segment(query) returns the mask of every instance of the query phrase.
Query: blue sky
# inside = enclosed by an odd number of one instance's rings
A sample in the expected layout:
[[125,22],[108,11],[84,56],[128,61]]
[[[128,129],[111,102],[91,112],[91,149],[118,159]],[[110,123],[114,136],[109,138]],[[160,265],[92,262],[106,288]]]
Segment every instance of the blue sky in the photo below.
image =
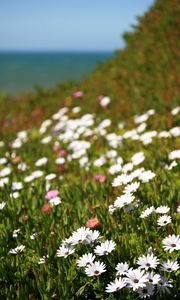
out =
[[112,51],[119,48],[123,45],[121,34],[125,31],[129,30],[131,25],[136,23],[135,16],[143,14],[154,1],[152,0],[0,0],[0,50],[62,50],[87,50],[85,51],[97,50]]

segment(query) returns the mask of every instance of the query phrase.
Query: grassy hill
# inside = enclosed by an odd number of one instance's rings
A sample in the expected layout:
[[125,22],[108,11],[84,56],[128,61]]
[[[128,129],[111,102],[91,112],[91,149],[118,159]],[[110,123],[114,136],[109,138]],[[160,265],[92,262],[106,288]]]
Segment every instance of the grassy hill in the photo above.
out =
[[[1,219],[0,230],[0,300],[22,299],[41,300],[57,299],[68,300],[85,299],[92,300],[96,299],[107,300],[124,299],[130,300],[147,298],[152,299],[177,299],[179,294],[179,266],[178,262],[180,246],[179,225],[180,206],[179,201],[180,140],[178,94],[178,74],[179,70],[178,57],[178,43],[179,3],[175,0],[157,0],[148,13],[139,19],[139,24],[132,33],[124,34],[127,44],[125,49],[117,52],[113,58],[96,68],[93,73],[78,84],[74,82],[61,83],[57,87],[47,90],[40,88],[33,94],[28,94],[19,99],[9,99],[5,96],[1,96],[0,107],[0,215]],[[101,106],[104,100],[111,102],[105,107]],[[77,98],[77,91],[84,92]]]
[[61,83],[56,87],[52,89],[46,90],[39,88],[36,93],[25,95],[19,99],[16,99],[13,106],[11,100],[6,97],[0,101],[0,117],[1,133],[16,131],[24,127],[24,123],[29,126],[33,123],[37,123],[49,116],[62,104],[74,105],[74,101],[68,101],[75,90],[80,89],[84,91],[84,97],[82,103],[83,111],[92,111],[97,110],[97,104],[96,99],[97,95],[107,95],[112,99],[111,112],[118,114],[128,115],[136,111],[137,104],[141,112],[151,106],[159,111],[165,112],[167,108],[172,107],[178,102],[179,92],[179,75],[180,71],[179,56],[180,43],[179,30],[180,23],[179,18],[180,9],[178,0],[158,0],[146,14],[142,17],[138,17],[139,22],[132,32],[123,34],[126,42],[126,46],[123,50],[117,51],[113,58],[98,67],[91,75],[87,77],[79,84],[72,82]]

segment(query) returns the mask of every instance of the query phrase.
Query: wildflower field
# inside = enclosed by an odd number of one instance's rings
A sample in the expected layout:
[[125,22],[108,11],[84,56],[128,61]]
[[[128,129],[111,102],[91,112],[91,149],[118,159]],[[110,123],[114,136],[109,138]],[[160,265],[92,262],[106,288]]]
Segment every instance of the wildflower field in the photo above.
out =
[[[1,244],[0,267],[0,300],[24,299],[66,299],[102,299],[178,299],[180,294],[179,283],[179,254],[180,246],[179,223],[180,205],[178,201],[180,181],[179,172],[180,146],[180,108],[178,99],[177,52],[177,19],[179,8],[177,0],[167,1],[158,0],[149,12],[142,19],[138,28],[131,34],[126,49],[121,51],[112,59],[95,70],[93,74],[80,83],[70,82],[50,90],[39,90],[35,95],[26,95],[24,99],[15,100],[7,99],[0,102],[1,127],[0,132],[0,237]],[[166,35],[170,37],[168,45],[165,39]],[[154,49],[147,55],[146,51],[150,49]]]

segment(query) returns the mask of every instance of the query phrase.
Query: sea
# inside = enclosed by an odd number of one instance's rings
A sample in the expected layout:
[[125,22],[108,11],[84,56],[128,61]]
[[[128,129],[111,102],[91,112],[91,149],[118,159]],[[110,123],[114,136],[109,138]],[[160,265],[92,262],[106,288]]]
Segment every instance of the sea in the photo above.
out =
[[47,88],[52,87],[63,81],[70,80],[78,81],[90,73],[97,65],[102,63],[112,56],[114,52],[0,52],[0,94],[3,93],[12,94],[17,96],[26,92],[35,90],[36,87],[40,87]]

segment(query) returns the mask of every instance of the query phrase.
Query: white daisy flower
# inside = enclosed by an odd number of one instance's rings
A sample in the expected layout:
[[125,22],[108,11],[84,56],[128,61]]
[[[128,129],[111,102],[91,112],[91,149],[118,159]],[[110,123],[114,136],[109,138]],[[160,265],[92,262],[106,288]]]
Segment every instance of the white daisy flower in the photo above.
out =
[[179,215],[180,211],[180,206],[178,206],[177,208],[177,212]]
[[139,152],[135,154],[134,154],[131,159],[134,166],[138,165],[144,161],[145,159],[144,153],[143,152]]
[[140,269],[143,269],[148,270],[149,268],[156,269],[156,268],[159,263],[159,261],[156,256],[155,257],[153,253],[151,254],[147,254],[147,256],[143,255],[138,258],[137,264],[138,264]]
[[22,182],[13,182],[12,185],[12,190],[20,190],[24,187],[23,186]]
[[133,179],[133,178],[130,173],[130,175],[125,174],[121,174],[123,175],[120,175],[115,178],[114,179],[112,183],[112,186],[115,187],[120,186],[124,184],[125,185],[132,181]]
[[47,157],[43,157],[39,159],[35,162],[35,166],[39,167],[47,164],[48,160],[48,158]]
[[163,226],[167,225],[167,224],[171,223],[171,217],[166,215],[162,215],[164,216],[160,216],[157,221],[157,224],[162,227]]
[[38,264],[42,264],[46,263],[46,262],[49,257],[48,255],[44,255],[41,259],[40,257]]
[[147,171],[145,171],[140,174],[139,179],[141,181],[144,183],[148,182],[156,176],[156,174],[149,170]]
[[30,239],[32,240],[36,240],[37,239],[39,235],[38,232],[33,233],[31,236],[30,234]]
[[86,254],[85,254],[77,260],[77,265],[80,267],[87,267],[88,265],[92,265],[93,261],[95,260],[95,256],[90,253]]
[[19,245],[21,246],[17,246],[16,248],[10,250],[9,253],[14,254],[15,255],[20,253],[24,250],[25,246],[23,245]]
[[180,111],[180,106],[179,106],[175,107],[175,108],[171,110],[171,114],[174,115],[178,114]]
[[115,248],[116,246],[115,242],[111,240],[108,240],[103,243],[101,243],[101,245],[96,246],[96,249],[95,247],[94,251],[96,254],[96,255],[100,256],[107,255],[112,252]]
[[82,227],[77,230],[78,231],[73,232],[72,236],[71,237],[71,244],[73,245],[82,244],[80,243],[85,243],[85,241],[88,235],[90,230],[89,228]]
[[60,204],[62,203],[60,202],[62,202],[60,197],[55,197],[51,199],[50,198],[49,202],[52,206],[56,206]]
[[154,212],[154,207],[152,206],[148,208],[141,213],[140,218],[147,218],[151,213],[152,215],[153,210]]
[[65,257],[65,258],[69,256],[69,255],[74,253],[75,252],[75,248],[71,245],[61,245],[57,251],[57,257]]
[[100,232],[97,230],[88,230],[88,233],[85,240],[84,241],[85,244],[92,244],[97,242],[100,236]]
[[162,276],[159,282],[158,281],[157,287],[158,291],[162,291],[164,293],[170,293],[170,290],[168,289],[173,287],[172,282],[172,280],[167,280],[163,277]]
[[0,172],[0,177],[5,177],[9,175],[12,171],[10,167],[7,167],[3,168]]
[[166,262],[162,263],[162,265],[161,270],[169,272],[177,271],[179,268],[180,267],[177,261],[173,261],[167,260]]
[[126,278],[126,282],[128,286],[128,287],[133,289],[133,291],[137,290],[138,288],[142,288],[146,287],[146,283],[148,282],[148,277],[144,272],[144,270],[136,269],[132,269],[134,270],[129,270],[126,276],[127,276]]
[[98,276],[102,274],[104,272],[106,272],[106,267],[104,263],[97,261],[95,262],[91,265],[85,268],[85,272],[87,276],[91,277],[94,276]]
[[144,299],[144,298],[148,298],[153,295],[154,295],[154,287],[152,285],[148,284],[143,288],[141,288],[137,289],[137,292],[139,296],[139,298]]
[[133,193],[134,192],[139,188],[140,184],[140,183],[136,181],[137,182],[134,182],[130,184],[129,184],[126,186],[125,187],[123,191],[123,193]]
[[12,235],[14,238],[18,237],[19,233],[20,233],[20,229],[15,229],[17,230],[14,230]]
[[114,207],[121,208],[125,206],[126,205],[130,204],[135,198],[135,196],[129,193],[125,194],[124,194],[119,197],[118,196],[114,203]]
[[148,275],[148,280],[149,284],[155,285],[158,284],[159,280],[160,282],[161,276],[158,274],[156,274],[152,271],[150,272],[145,273]]
[[177,236],[173,234],[174,235],[169,235],[168,237],[164,238],[162,242],[164,250],[167,251],[171,252],[170,253],[174,251],[175,250],[180,250],[180,237],[178,234]]
[[115,280],[109,283],[106,288],[106,292],[109,293],[116,292],[120,290],[121,289],[126,286],[126,282],[124,278],[123,279],[119,277],[120,278],[115,278]]
[[170,160],[179,159],[180,159],[180,150],[175,150],[171,152],[168,157],[169,157]]
[[1,202],[0,205],[0,210],[3,210],[6,205],[6,202]]
[[125,262],[126,263],[118,263],[116,267],[116,271],[117,271],[116,275],[121,276],[122,275],[126,275],[129,269],[129,265]]
[[56,178],[56,174],[55,173],[51,173],[47,175],[46,174],[45,179],[46,181],[50,181]]
[[167,206],[160,206],[156,208],[155,211],[156,213],[161,214],[167,214],[165,213],[169,212],[170,208]]
[[113,175],[121,171],[122,167],[121,165],[117,164],[113,165],[109,168],[109,173]]

